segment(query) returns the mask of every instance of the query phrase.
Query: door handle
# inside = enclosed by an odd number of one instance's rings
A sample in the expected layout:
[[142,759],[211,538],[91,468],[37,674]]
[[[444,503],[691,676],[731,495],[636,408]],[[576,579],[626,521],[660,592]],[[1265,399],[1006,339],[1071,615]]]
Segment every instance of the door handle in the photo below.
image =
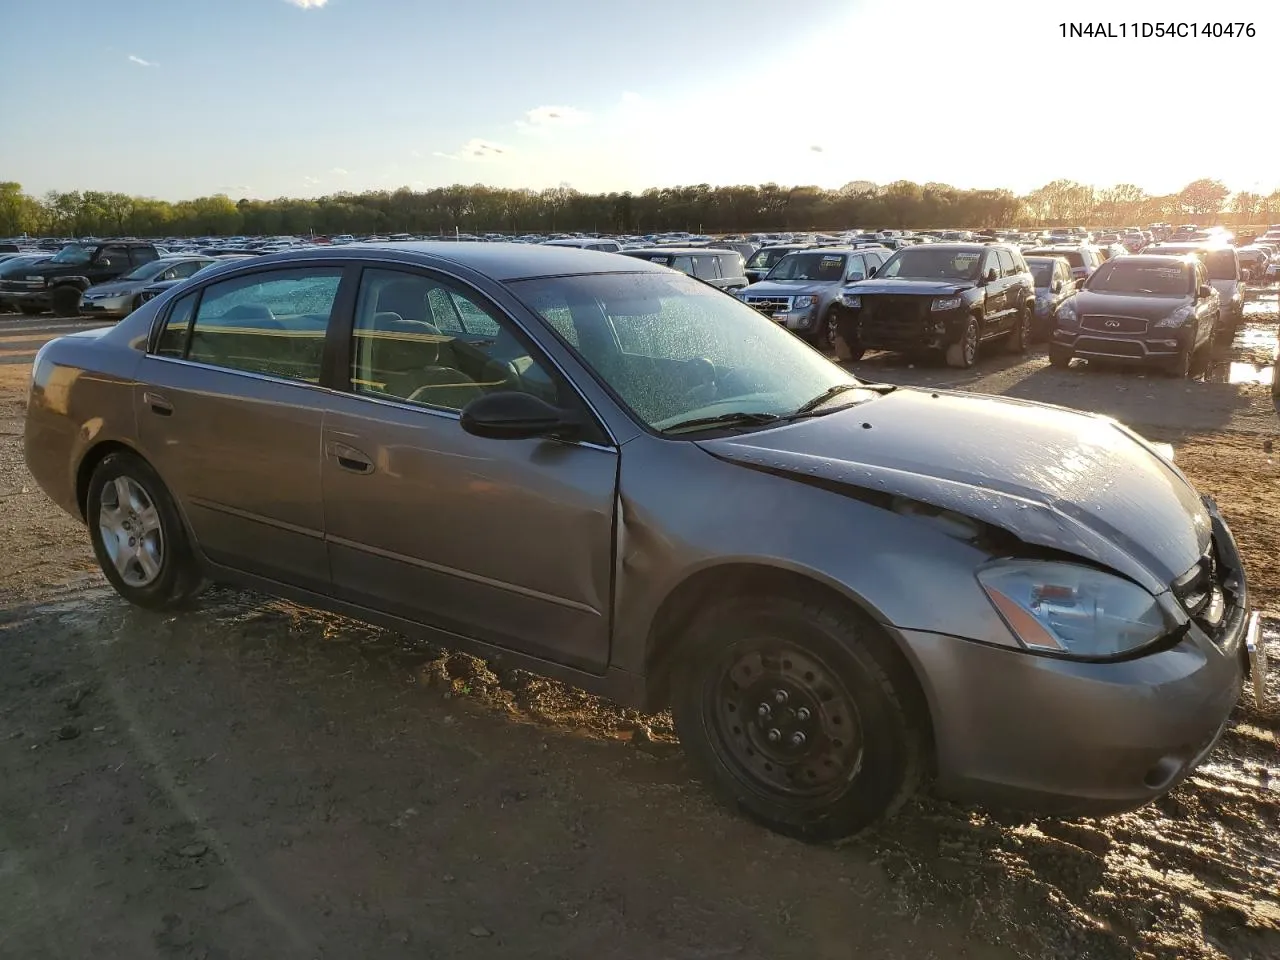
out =
[[371,474],[375,469],[372,460],[362,452],[345,444],[334,442],[328,446],[329,453],[341,468],[358,474]]
[[173,414],[174,409],[171,403],[164,397],[160,394],[152,391],[148,391],[143,394],[144,400],[154,413],[163,416],[169,416]]

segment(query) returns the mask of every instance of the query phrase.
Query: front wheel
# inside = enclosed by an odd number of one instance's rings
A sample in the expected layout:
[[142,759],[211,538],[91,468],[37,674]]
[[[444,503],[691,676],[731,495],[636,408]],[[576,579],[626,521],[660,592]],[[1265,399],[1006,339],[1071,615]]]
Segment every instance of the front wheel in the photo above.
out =
[[1070,366],[1073,356],[1072,351],[1063,347],[1050,345],[1048,353],[1049,357],[1049,361],[1052,367],[1060,369],[1066,369]]
[[978,321],[976,317],[970,316],[966,322],[959,339],[954,343],[948,346],[946,350],[946,361],[948,365],[956,368],[965,369],[971,368],[976,361],[979,341]]
[[44,308],[36,305],[25,304],[20,306],[20,311],[23,315],[30,316],[38,316],[44,312]]
[[79,316],[81,299],[81,291],[75,287],[67,286],[62,286],[55,289],[51,296],[51,303],[54,314],[61,318],[73,318]]
[[194,597],[205,584],[176,508],[163,482],[148,463],[129,453],[108,454],[92,473],[87,494],[87,519],[95,555],[102,570],[117,592],[131,603],[154,610],[173,609]]
[[781,596],[726,600],[708,610],[684,637],[685,651],[673,677],[673,711],[682,746],[707,783],[726,802],[777,832],[814,843],[847,837],[893,813],[916,791],[924,775],[927,739],[923,710],[891,642],[871,620],[838,605]]

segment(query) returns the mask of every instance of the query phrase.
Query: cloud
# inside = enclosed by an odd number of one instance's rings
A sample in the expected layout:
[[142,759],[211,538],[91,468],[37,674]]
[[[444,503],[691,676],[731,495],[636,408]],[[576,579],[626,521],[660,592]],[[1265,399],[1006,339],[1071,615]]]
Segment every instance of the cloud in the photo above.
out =
[[329,172],[337,176],[349,176],[349,171],[343,168],[339,167],[334,167]]
[[456,160],[488,160],[507,154],[510,150],[495,143],[478,138],[472,138],[463,145],[456,153],[434,152],[433,156]]
[[824,148],[820,145],[812,145],[808,148],[811,152],[820,153],[824,152]]
[[129,61],[143,67],[159,66],[156,62],[148,61],[130,53],[127,58]]
[[416,149],[412,149],[410,152],[410,156],[415,159],[421,159],[423,156],[422,152]]
[[315,177],[311,176],[304,176],[303,179],[307,184],[314,185],[318,184],[321,182],[320,178]]
[[546,135],[557,129],[582,125],[590,121],[590,115],[576,108],[568,106],[540,106],[526,112],[525,119],[516,122],[516,126],[523,132]]
[[285,0],[300,9],[318,9],[325,6],[328,0]]

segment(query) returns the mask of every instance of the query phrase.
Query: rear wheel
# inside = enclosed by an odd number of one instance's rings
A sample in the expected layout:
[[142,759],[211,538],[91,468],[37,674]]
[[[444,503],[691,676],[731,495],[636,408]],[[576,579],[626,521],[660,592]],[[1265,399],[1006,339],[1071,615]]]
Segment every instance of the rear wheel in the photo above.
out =
[[682,745],[711,788],[728,803],[777,832],[809,841],[826,841],[846,837],[895,812],[918,787],[924,774],[927,743],[924,717],[906,672],[889,640],[872,621],[839,605],[782,596],[724,600],[698,619],[684,639],[686,652],[677,666],[673,684],[673,710]]
[[960,337],[956,342],[948,346],[946,350],[946,361],[948,365],[956,368],[965,369],[971,368],[977,360],[979,334],[977,317],[970,316],[967,320]]
[[1009,351],[1018,354],[1023,354],[1027,352],[1031,343],[1031,330],[1032,322],[1030,309],[1024,304],[1019,308],[1015,321],[1014,327],[1007,337],[1006,344]]
[[139,606],[159,610],[176,608],[195,596],[205,584],[183,525],[167,489],[150,465],[130,453],[108,454],[93,472],[87,493],[87,520],[95,555],[108,580],[122,597]]
[[51,296],[52,309],[56,316],[64,318],[71,318],[79,316],[79,310],[81,299],[81,291],[75,287],[67,286],[56,287]]

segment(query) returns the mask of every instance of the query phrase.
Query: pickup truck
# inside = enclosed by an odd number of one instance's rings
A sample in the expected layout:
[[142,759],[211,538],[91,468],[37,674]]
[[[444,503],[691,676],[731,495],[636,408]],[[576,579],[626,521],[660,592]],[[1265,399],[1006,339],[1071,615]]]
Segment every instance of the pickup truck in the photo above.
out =
[[17,275],[12,274],[0,281],[0,303],[14,307],[24,314],[35,315],[50,310],[62,317],[78,316],[82,293],[91,286],[115,280],[142,264],[158,259],[159,253],[153,244],[133,241],[96,241],[91,243],[69,243],[51,258],[32,265]]

